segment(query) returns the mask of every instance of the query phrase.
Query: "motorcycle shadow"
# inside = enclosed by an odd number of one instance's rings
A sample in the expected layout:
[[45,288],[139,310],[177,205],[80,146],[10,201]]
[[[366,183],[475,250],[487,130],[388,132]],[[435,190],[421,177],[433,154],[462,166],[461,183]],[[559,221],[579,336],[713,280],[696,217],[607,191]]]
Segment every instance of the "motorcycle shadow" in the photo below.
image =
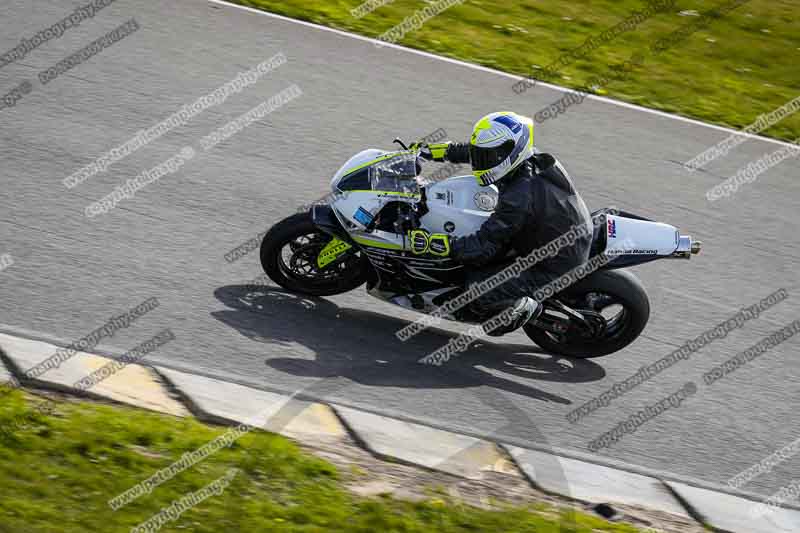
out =
[[342,377],[363,385],[417,388],[459,388],[487,386],[533,398],[569,405],[570,400],[532,387],[534,381],[573,383],[589,382],[602,379],[606,374],[602,367],[588,360],[569,359],[544,353],[533,345],[513,344],[479,341],[439,367],[421,364],[417,361],[454,338],[458,334],[431,327],[403,343],[395,335],[396,331],[409,323],[405,320],[370,311],[338,306],[329,300],[301,295],[270,286],[232,285],[215,290],[215,297],[231,309],[210,313],[217,319],[255,341],[292,347],[298,344],[313,352],[315,358],[311,360],[300,357],[274,357],[266,360],[266,364],[273,369],[297,376],[323,378]]

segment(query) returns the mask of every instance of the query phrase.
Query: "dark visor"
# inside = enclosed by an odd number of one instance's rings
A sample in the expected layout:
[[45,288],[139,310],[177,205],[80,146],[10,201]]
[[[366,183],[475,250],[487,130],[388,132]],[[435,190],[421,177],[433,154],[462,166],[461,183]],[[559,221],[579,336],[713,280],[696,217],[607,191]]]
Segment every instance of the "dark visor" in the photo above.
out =
[[490,148],[480,147],[470,144],[469,149],[471,163],[473,170],[488,170],[498,165],[510,155],[514,148],[515,144],[511,139],[498,146]]

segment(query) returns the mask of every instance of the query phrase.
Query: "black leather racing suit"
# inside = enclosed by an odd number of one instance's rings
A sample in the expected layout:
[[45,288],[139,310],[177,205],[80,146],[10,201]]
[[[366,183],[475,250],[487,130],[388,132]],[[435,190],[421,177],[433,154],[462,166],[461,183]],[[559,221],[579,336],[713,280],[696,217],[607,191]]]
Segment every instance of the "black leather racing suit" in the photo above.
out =
[[[502,301],[515,300],[523,296],[531,296],[538,289],[589,260],[592,230],[590,213],[569,177],[555,165],[555,159],[547,154],[537,154],[526,161],[511,174],[498,181],[499,197],[495,211],[474,234],[454,239],[451,244],[451,254],[454,259],[468,266],[467,284],[484,280],[507,265],[509,254],[523,256],[568,232],[571,228],[587,224],[587,236],[577,239],[574,244],[562,248],[555,257],[544,259],[518,277],[510,279],[472,302],[469,310],[479,316],[486,316],[486,311]],[[469,163],[468,144],[455,143],[450,145],[445,155],[446,160],[457,163]]]

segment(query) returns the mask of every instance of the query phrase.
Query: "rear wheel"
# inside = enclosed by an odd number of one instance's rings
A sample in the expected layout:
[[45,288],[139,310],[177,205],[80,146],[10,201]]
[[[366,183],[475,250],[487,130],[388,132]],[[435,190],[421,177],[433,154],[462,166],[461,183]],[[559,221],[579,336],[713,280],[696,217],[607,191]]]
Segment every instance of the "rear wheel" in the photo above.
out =
[[[534,342],[548,352],[578,358],[590,358],[603,356],[620,350],[635,340],[643,330],[649,319],[649,301],[643,285],[632,273],[621,270],[602,270],[596,272],[544,303],[544,310],[536,320],[525,325],[523,329]],[[558,307],[559,301],[582,316],[581,321]]]
[[356,288],[365,282],[368,265],[367,260],[358,249],[352,248],[343,253],[337,260],[323,268],[317,267],[317,258],[321,250],[332,240],[331,236],[321,231],[314,225],[309,212],[294,214],[269,229],[262,242],[260,252],[261,263],[265,272],[275,283],[288,290],[316,296],[324,296],[344,293]]

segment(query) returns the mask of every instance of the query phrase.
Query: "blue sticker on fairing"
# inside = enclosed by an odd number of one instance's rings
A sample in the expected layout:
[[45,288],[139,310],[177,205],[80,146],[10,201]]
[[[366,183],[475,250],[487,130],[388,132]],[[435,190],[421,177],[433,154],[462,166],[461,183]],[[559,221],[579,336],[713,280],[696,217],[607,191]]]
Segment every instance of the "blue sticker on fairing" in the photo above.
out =
[[365,226],[367,226],[371,223],[373,219],[373,215],[360,206],[357,211],[354,213],[353,218]]

